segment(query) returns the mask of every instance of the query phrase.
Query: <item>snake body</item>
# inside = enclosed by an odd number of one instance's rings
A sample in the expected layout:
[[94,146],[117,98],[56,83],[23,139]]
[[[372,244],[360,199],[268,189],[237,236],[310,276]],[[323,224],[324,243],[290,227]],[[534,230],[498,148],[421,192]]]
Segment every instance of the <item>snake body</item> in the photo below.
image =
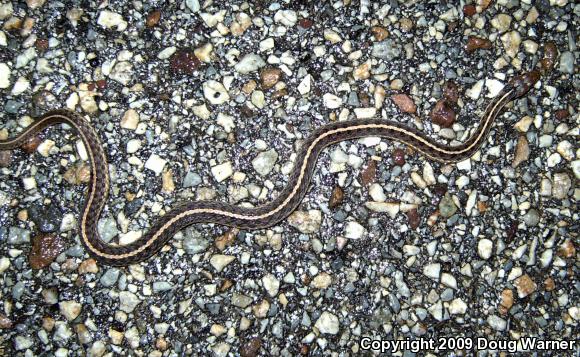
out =
[[77,113],[67,110],[57,110],[46,113],[14,138],[0,142],[0,150],[11,150],[19,147],[47,127],[60,123],[66,123],[76,130],[86,147],[91,168],[91,177],[84,206],[79,224],[81,241],[90,255],[100,262],[108,265],[123,266],[143,261],[158,252],[176,232],[191,224],[202,223],[212,223],[250,230],[268,227],[276,224],[288,216],[299,204],[307,192],[319,154],[326,147],[337,142],[364,137],[373,136],[395,140],[410,146],[431,159],[443,162],[456,162],[472,156],[484,142],[496,117],[510,101],[522,96],[533,86],[540,76],[539,71],[532,71],[512,79],[488,106],[478,127],[467,141],[455,147],[438,143],[417,130],[393,121],[378,119],[356,120],[335,122],[318,128],[305,140],[297,157],[287,185],[277,197],[268,203],[254,208],[248,208],[215,201],[195,201],[182,203],[158,219],[145,235],[130,244],[122,245],[109,244],[100,239],[97,229],[97,223],[108,198],[110,184],[106,155],[95,130],[87,120]]

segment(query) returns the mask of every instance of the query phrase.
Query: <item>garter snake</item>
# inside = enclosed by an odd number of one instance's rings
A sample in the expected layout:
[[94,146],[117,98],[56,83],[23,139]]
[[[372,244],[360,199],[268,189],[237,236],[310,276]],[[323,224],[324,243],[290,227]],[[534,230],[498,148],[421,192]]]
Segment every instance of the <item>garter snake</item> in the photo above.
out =
[[16,137],[8,140],[0,141],[0,150],[10,150],[20,146],[46,127],[59,123],[66,123],[75,129],[86,147],[91,169],[91,177],[79,225],[81,241],[90,255],[100,262],[110,265],[121,266],[143,261],[157,252],[178,231],[189,225],[197,223],[212,223],[250,230],[272,226],[287,217],[298,205],[306,193],[315,168],[317,158],[323,148],[336,142],[370,136],[381,137],[398,141],[412,147],[431,159],[443,162],[456,162],[472,156],[484,142],[496,117],[509,102],[524,95],[540,77],[539,72],[535,70],[514,78],[507,84],[488,106],[484,113],[479,125],[470,138],[460,145],[452,146],[441,144],[415,129],[393,121],[378,119],[355,120],[334,122],[316,129],[304,142],[297,156],[287,185],[277,197],[268,203],[254,208],[248,208],[215,201],[196,201],[182,203],[158,219],[146,234],[134,242],[124,245],[109,244],[100,239],[97,229],[97,222],[107,201],[110,183],[106,156],[96,131],[85,118],[75,112],[67,110],[50,111],[39,118]]

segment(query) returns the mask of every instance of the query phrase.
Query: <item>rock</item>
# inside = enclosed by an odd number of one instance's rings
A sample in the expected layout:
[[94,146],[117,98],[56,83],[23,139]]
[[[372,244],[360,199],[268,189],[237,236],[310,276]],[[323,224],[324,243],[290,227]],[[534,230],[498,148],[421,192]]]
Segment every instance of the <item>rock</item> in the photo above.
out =
[[314,233],[319,231],[322,220],[322,215],[320,211],[316,210],[310,210],[308,211],[295,211],[289,216],[287,220],[290,225],[297,229],[302,233]]
[[213,80],[209,80],[204,82],[202,86],[205,98],[212,104],[217,105],[225,103],[230,100],[230,96],[225,88],[220,82]]
[[334,335],[338,334],[339,330],[339,321],[337,316],[329,312],[325,311],[320,315],[314,326],[323,334],[330,334]]
[[99,13],[99,16],[96,23],[108,29],[112,29],[114,28],[118,31],[124,31],[127,27],[127,23],[120,14],[108,10],[104,10]]
[[467,53],[471,53],[477,50],[478,49],[488,49],[492,48],[492,43],[490,40],[474,36],[470,36],[468,39],[467,43],[465,48]]
[[374,43],[371,52],[371,56],[381,59],[385,59],[389,61],[393,60],[401,55],[401,46],[394,41],[389,39],[381,42]]
[[10,87],[11,83],[10,82],[11,71],[7,64],[3,63],[0,63],[0,89],[4,89]]
[[398,213],[400,210],[400,203],[396,202],[365,202],[365,207],[375,212],[386,213],[388,214],[390,218],[395,218]]
[[274,16],[274,21],[288,27],[291,27],[295,25],[297,21],[297,15],[296,11],[290,10],[278,10]]
[[212,174],[214,178],[217,182],[221,182],[225,180],[230,177],[233,173],[233,169],[231,165],[231,162],[228,161],[221,164],[212,167],[211,170]]
[[30,231],[17,227],[10,227],[8,233],[7,243],[10,245],[18,245],[28,243],[30,242]]
[[201,64],[200,59],[196,55],[194,50],[190,48],[186,48],[177,50],[171,57],[170,62],[170,69],[176,73],[192,75],[197,71]]
[[79,303],[75,301],[63,301],[59,303],[60,313],[69,321],[71,321],[78,317],[82,309],[82,305]]
[[266,176],[270,173],[274,166],[278,158],[278,154],[275,149],[271,149],[264,152],[259,153],[252,161],[252,165],[255,170],[262,176]]
[[565,173],[557,173],[553,175],[552,191],[552,195],[554,198],[563,200],[563,199],[567,198],[569,190],[572,188],[572,181],[570,177]]
[[446,99],[439,99],[429,115],[433,123],[438,125],[444,128],[448,128],[452,126],[456,118],[456,114],[453,108]]
[[342,104],[342,99],[335,95],[330,93],[327,93],[323,95],[323,103],[326,108],[332,109],[339,108]]
[[217,255],[213,255],[210,259],[210,263],[214,268],[217,272],[221,272],[224,268],[236,259],[235,256],[216,254]]
[[267,292],[270,297],[274,297],[278,294],[280,283],[278,279],[273,275],[272,274],[268,274],[263,277],[262,278],[262,284],[264,288]]
[[266,300],[264,299],[259,303],[255,305],[252,307],[252,311],[257,318],[265,318],[270,308],[270,303]]
[[454,202],[451,196],[447,193],[446,193],[441,200],[438,206],[440,212],[443,217],[448,218],[452,216],[456,213],[457,209],[457,207]]
[[362,170],[360,176],[361,182],[363,186],[367,186],[375,182],[376,180],[376,173],[377,169],[376,165],[376,161],[372,160],[370,160],[370,161],[366,167]]
[[492,328],[497,331],[505,331],[507,327],[507,321],[495,315],[492,315],[488,316],[487,321],[491,328]]
[[569,51],[566,51],[561,53],[559,61],[559,71],[563,73],[573,74],[575,65],[574,64],[575,62],[574,53],[573,53]]
[[146,20],[146,26],[149,28],[155,27],[159,22],[161,17],[161,11],[157,9],[156,9],[148,13]]
[[133,69],[133,65],[129,62],[125,61],[121,61],[116,63],[111,72],[109,76],[112,79],[124,85],[128,85],[134,77]]
[[183,180],[182,186],[185,188],[193,187],[197,186],[202,183],[202,179],[200,175],[197,173],[192,171],[188,171]]
[[528,142],[525,135],[520,135],[517,142],[514,157],[512,164],[512,167],[516,168],[518,166],[529,158],[530,152]]
[[331,29],[326,28],[325,30],[324,28],[323,35],[324,39],[328,41],[332,44],[335,44],[341,41],[342,41],[342,39],[340,35],[335,31]]
[[12,89],[11,93],[13,96],[17,96],[23,93],[29,89],[30,87],[30,82],[24,77],[19,77],[15,83]]
[[260,338],[259,337],[255,337],[253,338],[252,338],[248,341],[241,344],[240,349],[240,356],[243,357],[256,357],[258,354],[260,350],[262,343]]
[[91,258],[84,260],[79,266],[78,270],[79,274],[86,274],[90,273],[94,274],[98,273],[99,269],[96,260],[92,258]]
[[513,291],[509,289],[504,289],[501,294],[500,307],[499,311],[504,315],[510,310],[513,305],[514,300]]
[[465,314],[467,310],[467,304],[461,299],[460,298],[456,298],[450,302],[448,309],[449,309],[449,313],[453,315]]
[[65,248],[65,242],[57,235],[39,235],[33,238],[32,247],[29,256],[29,260],[30,266],[34,269],[41,269],[51,264],[54,260]]
[[56,205],[51,204],[47,206],[34,205],[29,208],[28,212],[29,216],[39,229],[43,233],[52,233],[58,230],[60,225],[63,218],[63,214],[60,210]]
[[305,76],[299,84],[297,88],[300,94],[304,95],[310,92],[311,88],[311,84],[312,76],[309,74]]
[[331,194],[328,205],[331,209],[338,207],[342,202],[344,197],[344,193],[340,186],[335,186]]
[[514,285],[516,286],[519,298],[523,298],[536,291],[537,287],[536,283],[531,279],[529,275],[526,274],[521,276],[515,280]]
[[121,291],[119,294],[119,298],[120,304],[119,309],[127,313],[130,313],[134,311],[134,310],[141,302],[138,297],[134,294],[128,291]]
[[481,258],[486,260],[490,258],[492,254],[493,244],[491,240],[484,238],[478,241],[478,254]]
[[157,155],[155,154],[151,154],[147,161],[145,163],[145,168],[149,169],[155,173],[155,176],[159,176],[162,172],[167,162],[167,160],[163,159]]
[[266,65],[266,63],[259,55],[255,54],[246,54],[234,67],[237,72],[241,74],[247,74],[258,70]]
[[522,220],[523,220],[527,227],[532,227],[538,225],[538,224],[540,220],[540,216],[537,210],[532,208],[524,215]]
[[325,289],[329,287],[332,283],[332,278],[328,273],[322,272],[315,276],[310,284],[311,287],[318,289]]
[[187,7],[188,8],[193,12],[195,13],[200,11],[200,5],[199,0],[185,0],[185,3]]
[[517,31],[512,31],[500,36],[507,55],[514,59],[517,56],[521,42],[521,34]]
[[260,71],[260,76],[261,84],[263,89],[268,89],[273,87],[280,79],[282,72],[279,68],[265,68]]
[[412,113],[410,114],[416,113],[416,106],[412,99],[407,95],[405,94],[395,94],[391,96],[391,98],[397,107],[402,111],[406,113]]
[[500,32],[504,32],[508,30],[509,30],[511,23],[512,17],[506,14],[498,14],[498,15],[491,19],[491,25]]
[[31,347],[32,347],[33,343],[33,340],[28,336],[23,336],[19,335],[14,338],[14,347],[17,351],[26,350]]
[[428,277],[436,281],[439,281],[440,275],[441,265],[438,263],[432,263],[424,266],[423,270],[423,274]]
[[365,228],[357,222],[353,221],[348,221],[350,222],[347,222],[345,227],[344,234],[345,238],[354,239],[358,239],[362,237],[365,231]]
[[110,287],[114,285],[117,281],[119,277],[120,273],[119,269],[115,268],[109,268],[101,277],[99,281],[101,282],[99,283],[105,287]]

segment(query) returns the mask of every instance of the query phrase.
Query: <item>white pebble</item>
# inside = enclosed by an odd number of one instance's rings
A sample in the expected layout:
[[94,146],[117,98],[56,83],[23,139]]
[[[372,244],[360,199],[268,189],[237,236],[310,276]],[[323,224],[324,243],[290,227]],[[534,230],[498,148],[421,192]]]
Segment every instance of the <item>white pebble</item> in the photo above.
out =
[[7,64],[3,63],[0,63],[0,88],[5,89],[3,88],[8,88],[10,85],[10,79],[11,71]]
[[127,153],[132,154],[138,151],[141,147],[141,141],[138,139],[132,139],[127,142],[126,149]]
[[145,168],[154,171],[156,176],[162,173],[164,167],[167,162],[167,161],[155,154],[152,154],[145,163]]
[[172,46],[166,48],[160,52],[158,53],[157,58],[160,59],[167,59],[173,55],[176,51],[178,49],[174,46]]
[[448,307],[449,311],[449,313],[454,315],[463,314],[465,313],[467,309],[467,305],[464,301],[459,298],[455,298],[457,299],[452,300]]
[[385,202],[387,198],[385,194],[382,186],[376,183],[373,183],[369,188],[369,193],[373,200],[379,202]]
[[561,162],[561,158],[560,154],[556,153],[554,153],[550,155],[547,160],[547,164],[550,168],[555,166]]
[[440,271],[441,265],[438,263],[434,263],[426,265],[425,265],[423,269],[423,274],[428,277],[434,279],[432,280],[438,281],[440,276]]
[[29,81],[24,77],[19,77],[13,87],[11,94],[15,96],[18,95],[22,94],[24,92],[29,89],[30,85]]
[[212,175],[213,175],[217,182],[222,182],[233,174],[233,169],[230,161],[220,164],[215,166],[211,168]]
[[483,86],[484,82],[485,81],[481,80],[477,82],[472,86],[472,87],[466,90],[465,94],[470,98],[474,100],[478,99],[481,93]]
[[224,86],[220,82],[213,80],[209,80],[205,82],[202,85],[205,98],[212,104],[217,105],[222,104],[229,101],[230,97],[227,91]]
[[310,74],[309,74],[305,76],[300,83],[297,88],[300,94],[301,93],[303,95],[310,92],[311,88],[311,78],[312,78]]
[[278,10],[274,16],[274,21],[278,23],[280,23],[286,26],[290,27],[295,25],[297,21],[297,15],[295,11],[291,10]]
[[247,74],[255,71],[265,66],[266,62],[257,54],[248,54],[242,58],[234,67],[236,71],[242,74]]
[[366,202],[364,206],[375,212],[386,213],[391,217],[389,218],[395,218],[395,217],[400,210],[400,204],[396,202]]
[[504,84],[498,80],[493,79],[485,81],[485,84],[489,92],[487,96],[488,98],[492,98],[497,96],[502,89],[504,88]]
[[330,93],[327,93],[323,95],[323,103],[326,107],[330,109],[334,109],[340,107],[342,104],[342,99],[339,97]]
[[127,27],[127,23],[120,14],[106,10],[101,11],[97,20],[97,23],[102,26],[109,29],[114,28],[118,31],[124,31]]
[[482,259],[486,259],[486,260],[490,258],[492,254],[493,243],[490,239],[482,238],[478,243],[478,254]]
[[345,234],[344,234],[346,238],[355,239],[361,238],[363,235],[365,230],[364,227],[357,222],[352,221],[348,221],[345,227]]

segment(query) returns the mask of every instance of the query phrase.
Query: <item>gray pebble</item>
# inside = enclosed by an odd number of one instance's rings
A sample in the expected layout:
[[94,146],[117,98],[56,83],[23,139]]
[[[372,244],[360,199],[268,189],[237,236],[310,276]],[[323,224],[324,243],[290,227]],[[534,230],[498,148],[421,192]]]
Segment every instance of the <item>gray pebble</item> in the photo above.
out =
[[8,238],[8,244],[14,245],[18,245],[28,243],[30,242],[30,231],[17,227],[12,227],[9,229]]
[[100,281],[101,284],[106,287],[110,287],[114,285],[117,281],[119,277],[120,272],[119,269],[115,268],[110,268],[101,276]]
[[188,171],[188,172],[185,176],[182,184],[184,188],[194,187],[202,183],[202,179],[200,175],[196,172]]

